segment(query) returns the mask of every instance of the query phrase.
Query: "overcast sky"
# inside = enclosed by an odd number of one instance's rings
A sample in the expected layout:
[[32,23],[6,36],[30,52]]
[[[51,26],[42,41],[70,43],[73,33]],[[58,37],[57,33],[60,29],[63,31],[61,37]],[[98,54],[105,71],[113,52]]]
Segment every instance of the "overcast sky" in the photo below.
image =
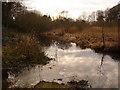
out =
[[68,16],[72,17],[73,18],[78,18],[81,14],[81,13],[85,12],[90,13],[97,10],[105,10],[106,8],[110,8],[117,4],[118,4],[119,0],[29,0],[25,2],[26,6],[29,7],[30,7],[39,11],[43,14],[48,14],[48,15],[56,17],[58,14],[59,13],[64,10],[67,11],[68,11]]

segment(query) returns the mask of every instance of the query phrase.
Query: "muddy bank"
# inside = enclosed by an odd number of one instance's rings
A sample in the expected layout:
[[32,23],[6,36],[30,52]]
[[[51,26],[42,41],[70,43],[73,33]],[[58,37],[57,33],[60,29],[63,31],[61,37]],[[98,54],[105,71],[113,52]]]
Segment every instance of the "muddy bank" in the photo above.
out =
[[78,82],[76,81],[71,81],[66,84],[62,84],[64,83],[60,84],[53,82],[48,82],[42,81],[37,84],[37,86],[36,84],[34,88],[60,88],[58,89],[62,88],[60,89],[65,88],[69,88],[71,90],[82,89],[89,90],[91,87],[92,89],[91,85],[88,84],[88,81],[82,80]]

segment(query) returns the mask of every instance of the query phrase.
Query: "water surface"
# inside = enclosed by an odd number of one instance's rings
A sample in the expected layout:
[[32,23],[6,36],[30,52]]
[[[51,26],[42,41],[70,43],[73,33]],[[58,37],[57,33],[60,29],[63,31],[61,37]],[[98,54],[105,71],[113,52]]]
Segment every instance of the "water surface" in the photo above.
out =
[[55,82],[68,84],[66,83],[72,80],[80,81],[78,80],[87,80],[92,87],[95,88],[118,88],[118,61],[112,59],[110,56],[96,53],[93,50],[89,49],[82,49],[78,47],[77,47],[75,43],[70,43],[72,44],[65,44],[67,45],[59,44],[52,44],[48,47],[45,48],[45,52],[47,56],[54,59],[49,62],[48,64],[43,66],[37,65],[36,66],[31,68],[28,70],[27,68],[25,69],[20,73],[16,76],[15,75],[15,74],[9,72],[9,79],[8,77],[9,82],[11,82],[13,83],[9,86],[12,87],[32,87],[41,81]]

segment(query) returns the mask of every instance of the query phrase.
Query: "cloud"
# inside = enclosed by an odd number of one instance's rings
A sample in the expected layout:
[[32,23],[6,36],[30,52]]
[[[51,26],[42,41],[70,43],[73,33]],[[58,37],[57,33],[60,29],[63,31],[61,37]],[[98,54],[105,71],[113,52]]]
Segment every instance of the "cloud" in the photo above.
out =
[[90,13],[97,10],[105,10],[106,8],[110,8],[117,4],[120,1],[118,0],[28,0],[30,1],[26,1],[25,5],[27,5],[27,7],[31,7],[35,9],[40,11],[41,13],[46,14],[50,14],[50,15],[55,17],[56,15],[57,17],[58,13],[64,10],[68,11],[69,12],[69,16],[73,17],[71,18],[76,18],[80,16],[81,13],[85,11],[86,12]]

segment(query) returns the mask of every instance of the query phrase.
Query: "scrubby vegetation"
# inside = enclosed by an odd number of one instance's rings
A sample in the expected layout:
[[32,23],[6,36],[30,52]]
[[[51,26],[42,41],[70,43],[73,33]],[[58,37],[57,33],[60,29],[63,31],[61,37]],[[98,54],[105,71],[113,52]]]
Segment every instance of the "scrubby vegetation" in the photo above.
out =
[[[29,32],[33,29],[37,31],[37,33],[40,33],[49,31],[55,29],[57,30],[58,28],[62,30],[67,33],[68,31],[69,33],[72,27],[73,30],[73,28],[79,31],[81,31],[86,28],[91,27],[99,27],[103,28],[108,27],[117,27],[119,26],[119,22],[118,15],[119,14],[118,10],[120,5],[116,5],[116,6],[110,9],[106,9],[105,11],[99,10],[90,14],[89,16],[83,15],[81,16],[77,19],[76,20],[62,15],[61,14],[65,13],[65,11],[61,12],[57,18],[55,19],[54,19],[47,15],[43,15],[39,12],[34,10],[33,11],[27,10],[27,6],[26,8],[23,3],[17,2],[3,2],[2,5],[3,6],[2,11],[3,11],[2,16],[3,21],[2,24],[5,27],[17,28],[19,32]],[[83,17],[85,18],[82,18]]]
[[34,35],[33,32],[27,33],[28,34],[24,33],[18,33],[18,31],[11,29],[9,29],[9,33],[6,28],[2,29],[4,30],[3,35],[4,39],[3,37],[3,66],[6,67],[10,67],[15,66],[16,68],[19,64],[19,66],[27,64],[29,65],[30,64],[43,64],[47,63],[47,61],[51,60],[45,56],[43,50],[42,51],[43,47],[44,46],[41,46],[39,41],[38,40]]
[[[2,2],[2,27],[3,36],[2,40],[3,44],[3,57],[2,55],[3,68],[21,67],[21,66],[35,64],[45,64],[51,59],[47,57],[46,57],[43,51],[43,45],[46,45],[40,41],[44,40],[43,41],[43,42],[47,42],[50,40],[49,39],[45,41],[44,38],[39,37],[42,35],[55,40],[59,40],[65,42],[73,42],[82,47],[83,48],[91,48],[98,51],[114,52],[116,53],[120,52],[120,34],[119,36],[120,28],[120,19],[118,19],[118,16],[120,4],[110,9],[104,10],[106,11],[99,10],[90,14],[89,17],[81,18],[79,18],[75,20],[74,19],[59,15],[59,17],[55,19],[53,19],[49,16],[47,15],[43,15],[40,13],[34,10],[34,11],[27,10],[27,9],[22,2]],[[48,87],[55,87],[59,88],[63,87],[67,88],[70,86],[61,85],[57,86],[59,85],[55,83],[49,83],[41,82],[40,87],[42,83],[43,88],[47,86]],[[39,87],[39,84],[38,86],[35,87]]]

